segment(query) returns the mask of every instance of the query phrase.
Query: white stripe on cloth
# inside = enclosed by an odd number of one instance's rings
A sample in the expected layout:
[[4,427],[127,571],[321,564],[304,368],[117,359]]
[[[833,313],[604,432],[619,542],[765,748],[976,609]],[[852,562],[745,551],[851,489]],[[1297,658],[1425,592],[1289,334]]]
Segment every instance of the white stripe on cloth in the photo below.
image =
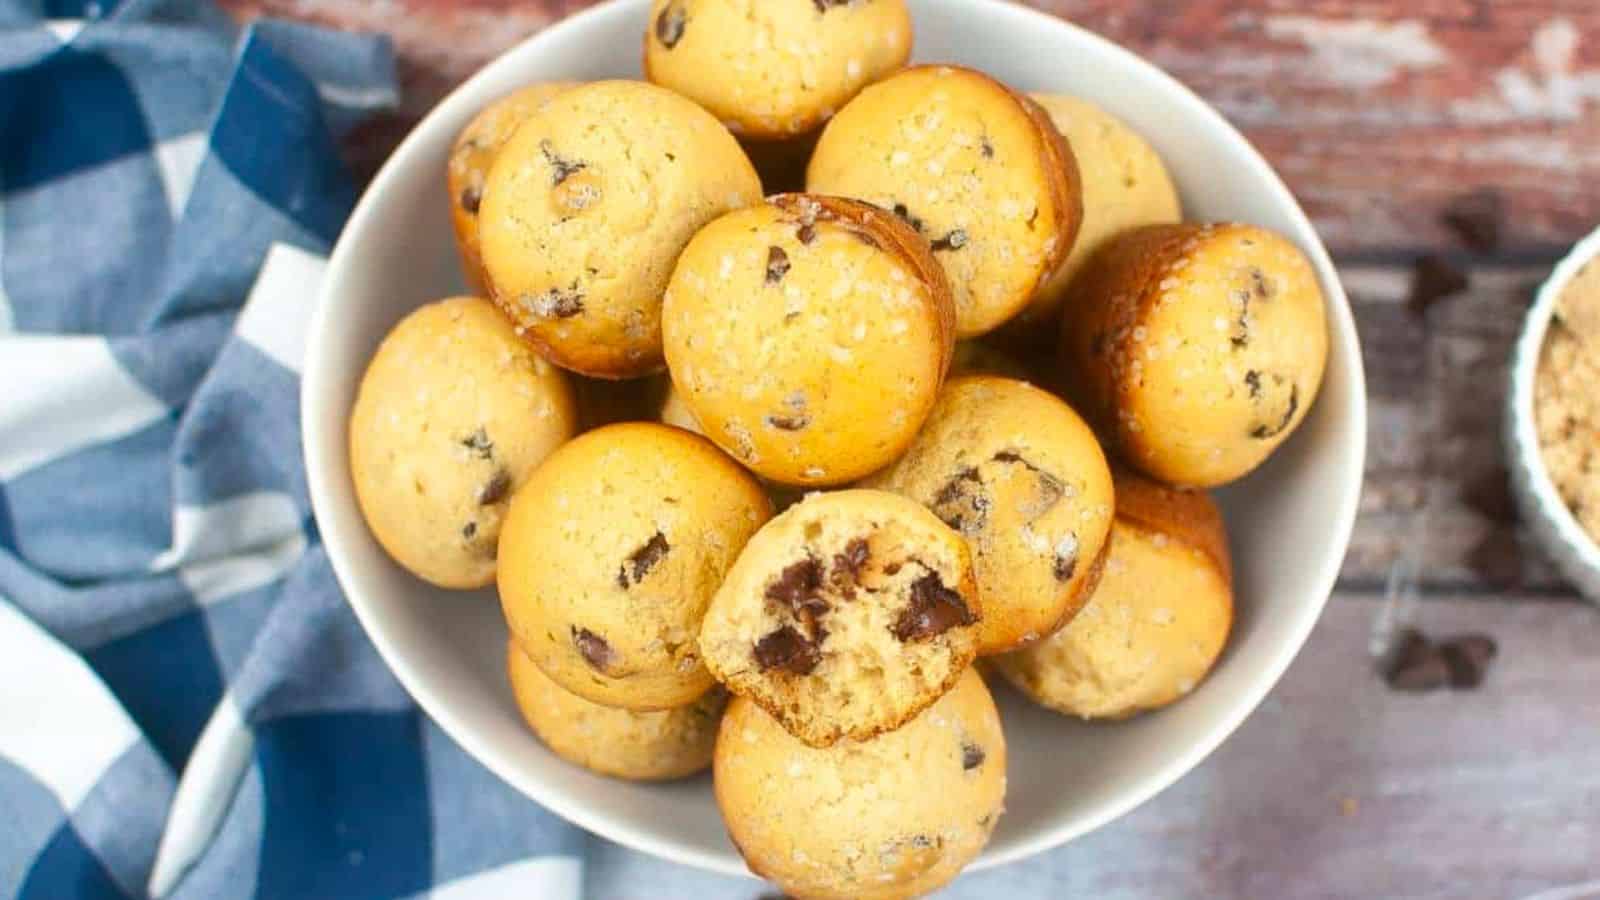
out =
[[426,896],[432,900],[501,900],[514,897],[520,900],[578,900],[581,894],[582,864],[577,857],[551,856],[522,860],[462,877],[434,887]]
[[204,506],[178,505],[173,514],[173,546],[151,562],[151,571],[162,572],[178,566],[180,580],[202,606],[257,588],[282,576],[299,559],[307,544],[295,503],[286,493],[266,491],[243,494]]
[[109,768],[140,739],[140,732],[94,671],[80,658],[4,601],[0,601],[0,681],[6,687],[0,691],[0,755],[23,769],[53,793],[69,816]]
[[309,323],[326,263],[323,258],[286,244],[277,243],[270,248],[245,305],[236,322],[235,333],[280,364],[298,374],[301,370]]
[[201,131],[162,141],[154,147],[153,154],[167,198],[170,212],[175,221],[180,218],[190,195],[198,169],[208,149],[207,135]]
[[148,890],[152,898],[166,896],[200,857],[215,835],[251,762],[254,749],[254,734],[242,719],[230,692],[222,698],[195,745],[177,787],[153,865]]
[[167,407],[121,367],[102,338],[83,336],[0,335],[0,435],[0,479],[9,479],[48,461],[137,432],[167,415]]

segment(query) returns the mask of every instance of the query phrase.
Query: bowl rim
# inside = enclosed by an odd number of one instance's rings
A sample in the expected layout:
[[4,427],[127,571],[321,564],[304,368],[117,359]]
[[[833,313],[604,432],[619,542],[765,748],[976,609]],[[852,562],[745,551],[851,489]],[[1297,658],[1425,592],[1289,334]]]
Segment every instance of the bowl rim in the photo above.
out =
[[1515,344],[1508,396],[1510,443],[1514,464],[1521,468],[1537,508],[1533,512],[1545,518],[1563,544],[1591,571],[1600,573],[1600,545],[1583,527],[1555,487],[1544,458],[1535,420],[1534,397],[1540,359],[1560,298],[1575,277],[1591,262],[1600,263],[1600,227],[1573,246],[1541,284],[1524,318],[1521,332]]
[[[1330,325],[1329,357],[1338,356],[1349,396],[1338,428],[1362,435],[1340,465],[1325,472],[1338,495],[1328,518],[1333,547],[1305,577],[1307,602],[1297,608],[1289,636],[1233,702],[1197,738],[1141,779],[1140,783],[1072,823],[1040,828],[1001,851],[985,850],[965,871],[979,871],[1029,857],[1094,831],[1134,809],[1179,780],[1214,751],[1259,706],[1301,650],[1332,594],[1353,532],[1363,485],[1368,411],[1364,369],[1353,313],[1336,269],[1312,223],[1282,179],[1261,154],[1222,114],[1172,75],[1128,49],[1064,18],[1008,0],[967,0],[1033,29],[1062,29],[1153,78],[1174,104],[1185,106],[1210,126],[1235,160],[1256,170],[1272,201],[1310,242],[1300,242],[1324,289]],[[333,521],[331,473],[317,450],[329,441],[320,411],[330,393],[320,386],[333,317],[333,287],[344,280],[339,273],[359,263],[343,235],[365,230],[375,213],[372,198],[402,178],[400,161],[412,155],[442,120],[466,113],[479,84],[504,70],[516,70],[545,43],[563,41],[567,35],[638,0],[603,0],[522,39],[463,81],[418,122],[385,161],[354,208],[329,259],[310,320],[301,391],[303,451],[313,512],[324,529],[324,546],[344,539]],[[487,739],[478,737],[391,641],[377,615],[352,591],[344,590],[344,596],[381,657],[419,706],[476,761],[552,813],[610,841],[666,860],[722,874],[753,877],[736,856],[721,856],[630,825],[549,793],[537,779],[522,777],[486,746]],[[330,551],[327,557],[342,588],[359,580],[342,554]],[[1318,402],[1331,402],[1325,384]]]

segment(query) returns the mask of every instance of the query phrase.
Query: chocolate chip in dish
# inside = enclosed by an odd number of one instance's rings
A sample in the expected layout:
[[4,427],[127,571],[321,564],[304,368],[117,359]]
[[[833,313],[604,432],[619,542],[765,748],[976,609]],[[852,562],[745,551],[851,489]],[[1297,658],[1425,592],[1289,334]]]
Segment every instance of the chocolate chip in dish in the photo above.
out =
[[753,471],[778,483],[811,487],[835,485],[854,480],[894,460],[909,444],[934,402],[952,353],[954,311],[943,276],[923,241],[893,215],[855,201],[807,195],[779,195],[711,222],[694,237],[677,262],[664,304],[663,331],[665,351],[676,393],[705,434]]
[[823,750],[805,745],[750,700],[735,698],[728,707],[715,746],[714,789],[729,835],[751,871],[799,897],[846,900],[893,900],[926,894],[951,881],[986,845],[1004,808],[1008,751],[995,704],[981,677],[969,668],[941,699],[897,730],[863,741],[843,741]]
[[624,423],[588,432],[560,448],[536,471],[512,503],[501,532],[498,586],[502,607],[514,641],[554,682],[591,702],[637,710],[665,709],[691,702],[713,686],[696,641],[706,607],[746,541],[771,515],[771,504],[753,477],[701,437],[654,423]]
[[446,169],[446,182],[456,243],[469,288],[480,296],[487,296],[488,282],[483,270],[478,231],[478,218],[488,171],[499,150],[520,123],[552,97],[576,83],[572,82],[549,82],[528,85],[494,101],[478,113],[461,132],[453,145]]
[[903,66],[912,50],[912,24],[905,0],[653,0],[644,43],[644,70],[649,80],[699,103],[742,137],[770,141],[792,138],[815,130],[866,85]]
[[1272,231],[1244,224],[1185,224],[1144,227],[1123,233],[1104,247],[1074,280],[1063,309],[1061,359],[1068,395],[1122,459],[1157,480],[1183,487],[1214,487],[1242,477],[1264,462],[1304,421],[1318,393],[1329,349],[1324,298],[1314,269],[1300,248]]
[[1075,243],[1083,212],[1078,168],[1070,148],[1037,103],[978,71],[950,66],[915,66],[863,90],[825,128],[807,170],[807,191],[857,198],[894,212],[926,238],[945,272],[955,299],[958,337],[965,339],[990,332],[1020,312],[1066,257]]
[[446,588],[479,588],[494,580],[498,536],[510,499],[541,461],[576,432],[577,416],[573,393],[567,375],[546,362],[515,336],[511,323],[485,299],[458,296],[422,306],[397,324],[382,342],[363,375],[348,425],[349,464],[359,508],[378,542],[402,566],[424,580]]
[[1117,511],[1104,572],[1083,610],[1059,632],[1028,648],[991,659],[993,669],[1035,702],[1065,714],[1090,719],[1119,719],[1168,705],[1191,692],[1208,674],[1226,643],[1233,619],[1232,570],[1225,528],[1219,509],[1205,492],[1171,489],[1125,470],[1116,471]]
[[908,452],[894,464],[864,481],[863,486],[895,491],[921,503],[966,539],[971,549],[984,613],[979,632],[980,656],[1018,649],[1053,633],[1076,615],[1100,578],[1113,512],[1112,475],[1091,428],[1066,404],[1052,394],[1018,380],[986,375],[953,378],[942,390],[936,407]]
[[804,743],[821,747],[843,739],[862,739],[899,727],[947,691],[974,657],[982,611],[966,542],[919,504],[898,495],[871,489],[812,494],[774,519],[751,539],[714,597],[701,629],[700,646],[710,671],[734,693],[750,697]]
[[660,317],[662,295],[678,255],[700,227],[725,212],[758,202],[762,194],[759,179],[734,137],[706,111],[672,92],[641,82],[603,80],[562,91],[526,118],[502,147],[489,171],[479,212],[479,240],[492,298],[516,323],[520,333],[553,363],[595,378],[634,378],[662,368]]

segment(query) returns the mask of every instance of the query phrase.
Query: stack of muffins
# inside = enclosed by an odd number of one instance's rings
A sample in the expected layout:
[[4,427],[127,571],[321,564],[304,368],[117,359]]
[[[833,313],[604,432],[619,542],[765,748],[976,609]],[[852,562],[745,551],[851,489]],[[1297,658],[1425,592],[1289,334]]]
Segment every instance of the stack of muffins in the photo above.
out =
[[445,176],[466,279],[474,293],[423,306],[396,326],[368,366],[349,426],[352,469],[365,520],[394,560],[430,583],[459,590],[496,583],[510,632],[508,670],[523,717],[556,754],[621,779],[674,779],[713,766],[716,796],[733,840],[753,871],[800,897],[907,897],[948,883],[986,844],[1004,806],[1006,755],[1002,724],[980,671],[1065,714],[1108,721],[1167,705],[1194,688],[1221,653],[1232,619],[1230,561],[1221,514],[1204,490],[1246,476],[1288,438],[1313,406],[1326,355],[1323,297],[1308,260],[1285,238],[1251,225],[1182,223],[1178,197],[1157,153],[1121,122],[1078,98],[1023,94],[976,70],[907,64],[913,29],[903,0],[657,0],[644,27],[644,81],[531,85],[489,106],[462,131]]

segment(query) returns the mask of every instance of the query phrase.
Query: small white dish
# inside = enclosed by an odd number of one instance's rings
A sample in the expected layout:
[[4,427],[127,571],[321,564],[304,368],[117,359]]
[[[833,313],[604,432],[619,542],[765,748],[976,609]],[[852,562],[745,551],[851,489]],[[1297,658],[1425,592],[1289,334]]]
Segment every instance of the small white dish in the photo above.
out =
[[1600,604],[1600,550],[1559,495],[1543,460],[1534,415],[1534,391],[1540,358],[1561,294],[1587,263],[1600,258],[1600,229],[1578,243],[1558,265],[1538,290],[1513,351],[1504,419],[1504,444],[1514,496],[1521,516],[1534,539],[1563,575],[1585,598]]
[[[999,696],[1010,746],[1008,810],[976,868],[1017,860],[1095,830],[1176,781],[1215,748],[1262,701],[1305,641],[1331,592],[1348,543],[1360,494],[1367,428],[1362,362],[1350,308],[1325,249],[1287,188],[1243,137],[1189,89],[1127,51],[1053,16],[996,0],[913,0],[917,59],[976,66],[1024,90],[1074,93],[1110,109],[1149,139],[1169,163],[1190,219],[1243,220],[1281,231],[1308,253],[1328,298],[1329,360],[1321,395],[1301,428],[1265,467],[1221,494],[1234,546],[1238,614],[1229,645],[1215,672],[1188,697],[1164,711],[1117,724],[1087,725],[1034,707],[1006,690]],[[576,769],[547,752],[520,721],[502,670],[506,634],[492,590],[464,596],[433,589],[397,568],[369,535],[354,500],[345,450],[347,418],[362,370],[384,333],[415,306],[462,290],[442,182],[447,152],[458,130],[485,104],[525,82],[638,76],[647,0],[618,0],[587,10],[526,40],[467,81],[417,126],[380,171],[350,219],[333,253],[310,331],[302,393],[304,439],[311,494],[325,546],[347,596],[375,645],[419,704],[472,755],[545,807],[608,839],[676,861],[725,873],[745,873],[715,809],[708,777],[654,787],[611,780]],[[1258,764],[1298,766],[1304,761],[1287,757]]]

